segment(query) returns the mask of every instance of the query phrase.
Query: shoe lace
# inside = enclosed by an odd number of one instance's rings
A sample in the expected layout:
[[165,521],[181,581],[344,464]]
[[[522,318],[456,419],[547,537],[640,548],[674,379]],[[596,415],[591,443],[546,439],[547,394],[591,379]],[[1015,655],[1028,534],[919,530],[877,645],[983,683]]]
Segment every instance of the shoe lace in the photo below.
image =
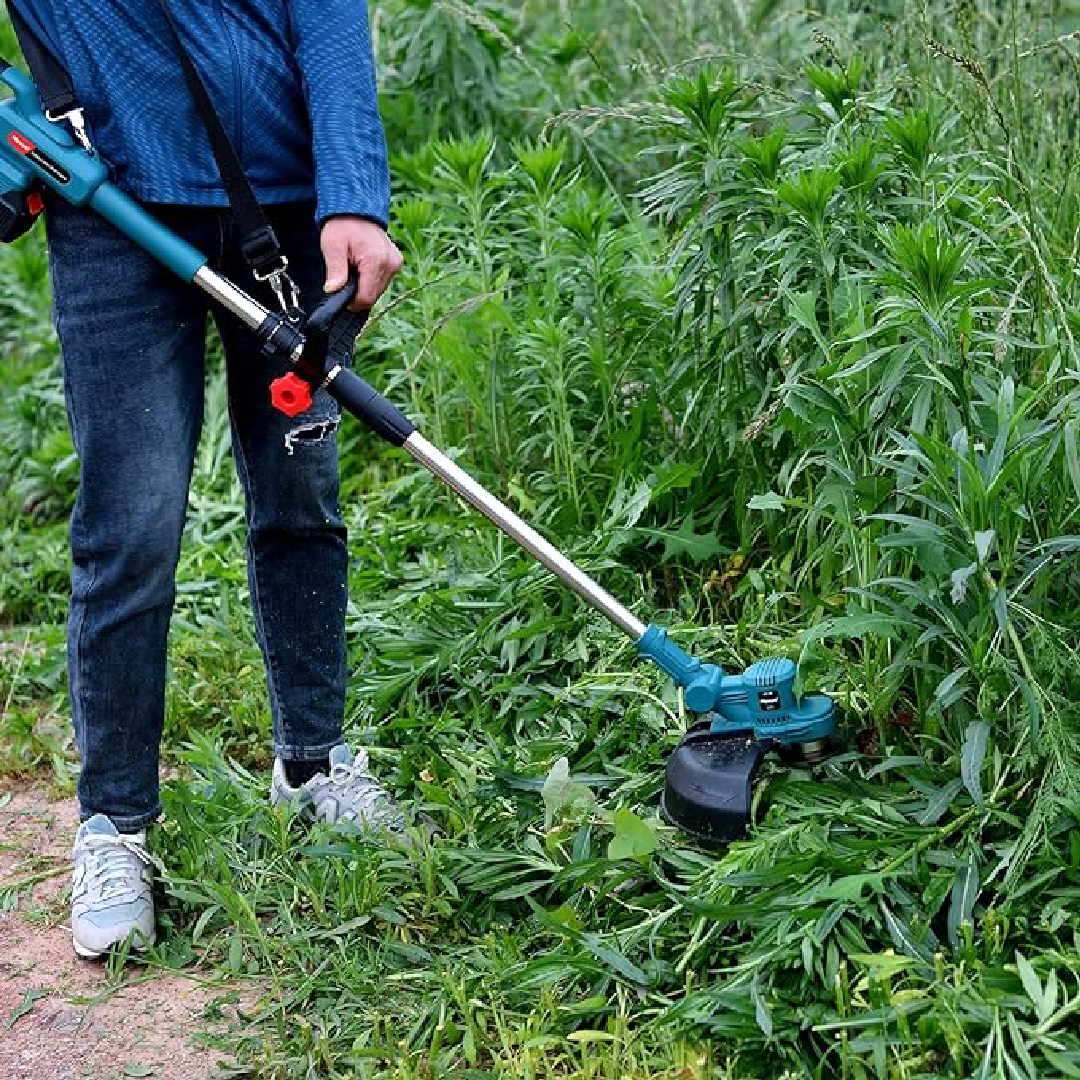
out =
[[349,764],[337,763],[331,766],[327,784],[342,801],[355,817],[364,819],[391,829],[400,830],[405,828],[405,817],[395,805],[392,795],[381,786],[369,770],[369,760],[366,752],[360,749]]
[[88,890],[102,900],[109,900],[136,893],[143,887],[142,866],[160,865],[141,842],[130,836],[121,835],[117,836],[92,834],[83,838],[82,845],[89,853],[86,870]]

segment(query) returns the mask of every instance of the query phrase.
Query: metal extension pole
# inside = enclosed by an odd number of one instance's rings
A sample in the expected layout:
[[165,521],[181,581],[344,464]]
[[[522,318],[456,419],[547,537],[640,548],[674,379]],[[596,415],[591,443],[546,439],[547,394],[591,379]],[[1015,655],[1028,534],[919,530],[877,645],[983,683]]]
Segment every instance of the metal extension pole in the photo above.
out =
[[465,501],[531,554],[585,601],[600,612],[636,643],[646,632],[646,625],[492,494],[416,431],[403,442],[403,448],[438,479],[451,488]]
[[235,315],[248,327],[255,330],[259,329],[270,312],[265,307],[227,279],[205,265],[196,272],[193,280],[195,284]]
[[[465,501],[531,554],[585,601],[601,613],[636,643],[644,634],[648,627],[516,514],[415,430],[400,445],[433,475],[452,489]],[[251,327],[258,330],[269,313],[266,308],[222,276],[204,266],[195,275],[195,283]]]

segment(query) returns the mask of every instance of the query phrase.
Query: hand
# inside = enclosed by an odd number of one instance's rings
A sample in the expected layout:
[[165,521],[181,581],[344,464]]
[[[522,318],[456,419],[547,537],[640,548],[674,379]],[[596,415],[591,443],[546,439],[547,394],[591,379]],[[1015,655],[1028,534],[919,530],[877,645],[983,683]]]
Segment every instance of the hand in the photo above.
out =
[[402,266],[402,254],[381,226],[362,218],[350,216],[332,217],[323,225],[320,236],[320,244],[326,267],[325,293],[335,292],[346,284],[350,267],[356,267],[358,274],[358,285],[356,298],[349,306],[351,310],[357,311],[369,308],[378,300]]

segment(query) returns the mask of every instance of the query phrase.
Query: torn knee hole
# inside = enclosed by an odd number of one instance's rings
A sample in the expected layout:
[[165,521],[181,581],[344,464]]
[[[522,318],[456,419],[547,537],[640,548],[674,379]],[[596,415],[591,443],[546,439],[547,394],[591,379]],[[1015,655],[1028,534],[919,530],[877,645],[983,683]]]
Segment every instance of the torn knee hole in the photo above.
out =
[[286,454],[293,454],[298,444],[305,443],[320,443],[331,437],[337,429],[339,422],[338,418],[331,418],[324,420],[303,424],[286,433],[284,439]]

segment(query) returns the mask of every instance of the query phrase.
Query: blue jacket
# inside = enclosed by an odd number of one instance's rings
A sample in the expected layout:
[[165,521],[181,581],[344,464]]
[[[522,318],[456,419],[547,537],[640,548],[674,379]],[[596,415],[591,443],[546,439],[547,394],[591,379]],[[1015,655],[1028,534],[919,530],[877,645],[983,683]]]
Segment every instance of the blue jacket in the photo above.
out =
[[[384,133],[378,111],[374,67],[365,0],[165,0],[260,199],[267,203],[316,198],[319,221],[336,214],[358,214],[386,225],[389,217],[389,177]],[[96,148],[111,166],[116,183],[143,201],[221,206],[228,203],[203,125],[185,82],[165,20],[154,0],[14,0],[18,10],[69,72]]]

